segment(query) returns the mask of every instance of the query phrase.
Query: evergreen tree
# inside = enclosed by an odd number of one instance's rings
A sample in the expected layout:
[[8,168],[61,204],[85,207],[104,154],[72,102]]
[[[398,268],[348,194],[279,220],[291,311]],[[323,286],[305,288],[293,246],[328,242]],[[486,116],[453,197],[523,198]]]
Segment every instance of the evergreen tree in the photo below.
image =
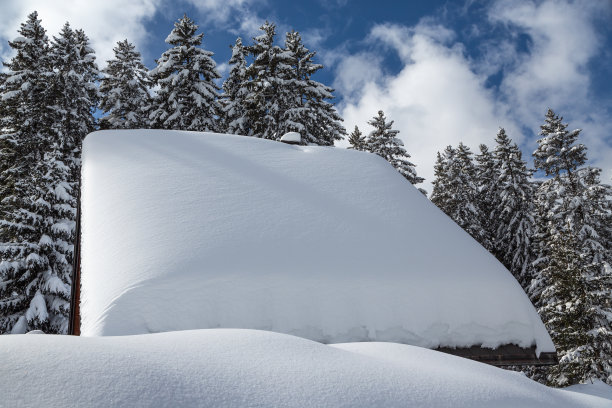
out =
[[242,39],[238,38],[235,44],[232,48],[232,55],[229,61],[231,68],[228,77],[223,84],[224,93],[221,102],[223,114],[222,116],[223,120],[222,130],[230,134],[249,135],[250,128],[248,122],[247,107],[249,92],[247,85],[247,73],[246,50],[242,43]]
[[159,89],[154,101],[154,107],[149,116],[155,128],[201,131],[216,131],[217,127],[216,119],[221,115],[218,92],[219,88],[213,80],[221,78],[216,69],[216,65],[212,58],[213,53],[201,48],[203,34],[195,34],[199,27],[186,15],[174,24],[174,28],[168,36],[165,41],[173,47],[163,53],[156,66],[149,74]]
[[581,253],[588,255],[590,261],[611,263],[607,252],[610,243],[606,239],[606,228],[604,222],[610,206],[609,194],[610,186],[601,184],[599,179],[600,169],[583,167],[586,162],[586,146],[576,143],[580,130],[566,131],[567,125],[562,123],[562,119],[549,109],[546,116],[546,123],[540,127],[542,138],[538,140],[539,147],[534,153],[534,160],[536,167],[552,177],[541,184],[539,191],[540,203],[548,213],[553,215],[557,230],[570,228],[582,247]]
[[[539,311],[557,348],[557,352],[561,356],[559,365],[553,367],[549,370],[547,378],[549,384],[555,386],[565,386],[596,378],[610,383],[612,379],[612,347],[610,339],[612,335],[610,323],[606,316],[609,312],[604,305],[609,301],[611,284],[609,276],[599,274],[600,265],[589,263],[578,249],[580,245],[569,228],[564,231],[553,231],[548,235],[549,239],[546,243],[549,250],[548,262],[540,272],[546,284],[541,296],[546,301]],[[600,290],[606,286],[608,290]]]
[[[323,67],[312,61],[315,53],[308,50],[303,44],[299,33],[294,31],[287,33],[284,48],[275,45],[276,25],[267,21],[259,28],[263,33],[253,38],[253,45],[244,48],[248,55],[252,56],[254,62],[243,71],[244,58],[240,49],[235,50],[236,58],[232,57],[231,63],[235,64],[235,72],[228,81],[228,94],[232,102],[228,102],[228,110],[238,111],[243,134],[274,140],[279,140],[286,132],[300,132],[302,144],[313,144],[331,146],[335,140],[339,140],[347,133],[341,124],[342,120],[333,106],[328,100],[333,98],[332,89],[312,79],[313,75]],[[229,123],[236,119],[230,118]]]
[[73,183],[77,182],[80,171],[80,159],[81,143],[85,136],[96,129],[96,121],[93,114],[99,102],[99,93],[96,83],[99,77],[99,72],[95,59],[94,51],[90,46],[88,38],[82,30],[72,30],[69,23],[65,23],[58,37],[55,37],[51,45],[50,56],[54,69],[54,75],[52,79],[52,86],[54,94],[54,103],[55,117],[53,129],[54,134],[50,143],[50,147],[56,144],[62,156],[58,158],[71,168],[72,178],[69,182]]
[[[423,182],[423,178],[417,176],[414,164],[408,161],[410,156],[403,147],[403,142],[396,136],[400,131],[392,129],[393,121],[387,123],[386,118],[382,110],[377,115],[367,123],[375,128],[368,136],[366,140],[366,144],[367,150],[380,156],[389,162],[395,168],[410,182],[414,185]],[[424,194],[426,194],[425,190],[419,189]]]
[[576,144],[576,142],[581,130],[567,131],[567,124],[562,123],[563,118],[559,117],[549,108],[545,118],[545,123],[541,126],[541,130],[540,134],[542,138],[538,140],[538,148],[533,152],[535,168],[545,171],[546,175],[556,177],[562,174],[566,174],[571,188],[577,190],[576,181],[573,172],[580,166],[586,162],[586,147],[582,144]]
[[286,99],[285,103],[286,109],[280,119],[278,134],[282,136],[286,132],[295,131],[301,134],[302,143],[329,146],[333,145],[335,140],[341,140],[346,133],[345,129],[341,124],[342,120],[332,104],[326,101],[333,98],[332,89],[312,79],[313,75],[324,67],[312,61],[316,53],[310,51],[303,45],[301,37],[298,32],[292,31],[286,34],[284,55],[288,54],[289,58],[290,69],[281,86],[282,92]]
[[366,138],[358,128],[356,125],[354,130],[350,135],[348,139],[348,140],[351,145],[348,149],[352,149],[360,151],[365,151],[366,149]]
[[457,153],[455,162],[455,167],[451,170],[451,174],[456,185],[456,198],[459,203],[453,218],[460,226],[485,247],[488,246],[486,233],[480,222],[481,218],[477,199],[478,195],[478,188],[476,182],[476,168],[472,158],[473,154],[467,146],[460,142],[457,149]]
[[461,227],[484,246],[487,245],[486,234],[480,223],[481,217],[477,203],[478,189],[476,182],[476,170],[470,149],[461,142],[456,150],[449,145],[442,154],[438,153],[438,157],[434,169],[436,178],[433,183],[434,188],[432,192],[431,201],[435,204]]
[[495,205],[492,211],[492,219],[496,220],[498,226],[492,235],[494,251],[498,258],[517,279],[523,288],[528,288],[532,276],[531,265],[534,259],[533,247],[531,239],[535,232],[535,226],[533,202],[534,195],[530,181],[531,173],[522,159],[522,155],[518,146],[510,140],[503,128],[497,133],[494,160],[499,173],[495,181],[498,198],[494,201]]
[[113,48],[115,58],[108,61],[108,65],[103,71],[104,75],[100,81],[100,91],[102,95],[100,107],[106,115],[100,119],[100,127],[104,129],[128,129],[147,128],[149,124],[147,112],[150,108],[150,94],[151,84],[146,67],[142,63],[140,53],[136,51],[134,45],[130,43],[126,40],[117,42],[117,46]]
[[61,243],[53,240],[52,234],[59,231],[64,225],[57,222],[53,215],[57,209],[51,197],[63,194],[63,185],[51,186],[49,179],[54,173],[54,164],[49,162],[48,152],[52,145],[57,145],[55,126],[58,116],[53,84],[56,75],[53,71],[47,37],[36,12],[30,14],[19,30],[21,36],[9,44],[16,54],[7,65],[8,74],[0,89],[6,108],[2,117],[2,138],[8,145],[3,151],[2,161],[12,160],[12,165],[3,167],[1,178],[4,188],[0,226],[0,254],[2,258],[0,265],[0,333],[21,333],[35,329],[41,329],[47,332],[62,333],[66,332],[70,290],[70,271],[54,268],[71,248],[58,248]]
[[488,251],[497,256],[495,252],[492,238],[495,234],[498,228],[499,221],[493,217],[493,209],[497,207],[499,203],[498,184],[499,170],[492,154],[484,144],[479,144],[480,154],[476,155],[476,182],[478,190],[477,197],[478,208],[480,215],[480,223],[486,237],[483,241],[483,245]]
[[[549,109],[541,129],[542,138],[538,140],[539,147],[534,153],[536,167],[552,177],[541,183],[538,189],[536,202],[539,216],[538,241],[538,256],[535,262],[536,274],[530,286],[530,294],[536,305],[542,310],[543,320],[548,328],[561,356],[561,363],[558,368],[548,372],[548,382],[557,385],[567,385],[597,377],[612,384],[612,347],[610,341],[612,321],[612,308],[610,304],[610,295],[612,288],[609,253],[610,242],[606,237],[606,226],[602,225],[609,217],[609,197],[610,187],[599,182],[599,170],[583,166],[586,162],[586,146],[576,143],[581,130],[567,131],[567,124],[562,123],[562,119]],[[567,329],[559,330],[558,321],[568,325]],[[573,314],[577,309],[585,318],[579,319]],[[563,276],[563,272],[571,275],[571,279]]]
[[437,152],[437,157],[436,162],[434,165],[434,179],[432,183],[433,187],[430,199],[436,206],[449,216],[455,212],[455,208],[457,204],[454,199],[453,188],[451,184],[451,163],[453,163],[456,155],[456,150],[450,145],[445,148],[443,153]]
[[276,25],[267,21],[260,28],[263,33],[253,38],[254,43],[246,49],[253,58],[253,62],[247,69],[248,80],[247,85],[249,92],[247,98],[247,116],[250,128],[249,135],[267,139],[278,140],[283,135],[280,129],[281,119],[285,112],[293,104],[291,89],[296,85],[289,80],[291,76],[291,60],[290,55],[274,44],[276,32]]

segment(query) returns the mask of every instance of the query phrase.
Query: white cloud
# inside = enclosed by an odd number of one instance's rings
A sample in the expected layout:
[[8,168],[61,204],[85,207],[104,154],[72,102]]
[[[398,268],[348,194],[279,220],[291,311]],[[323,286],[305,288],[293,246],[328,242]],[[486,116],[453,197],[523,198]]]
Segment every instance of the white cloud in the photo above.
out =
[[[389,119],[395,121],[394,128],[399,130],[407,151],[411,154],[419,175],[426,178],[425,188],[430,191],[433,178],[433,163],[437,153],[450,144],[455,145],[462,141],[476,150],[479,144],[485,142],[490,144],[500,126],[505,126],[518,140],[518,133],[506,117],[502,107],[497,105],[493,96],[484,86],[485,77],[474,73],[459,47],[448,46],[439,40],[448,42],[452,36],[448,33],[437,33],[434,39],[430,34],[436,31],[430,26],[420,25],[412,29],[395,25],[375,26],[371,33],[371,41],[378,41],[382,45],[393,46],[404,62],[404,67],[398,74],[382,77],[380,68],[376,67],[370,72],[368,66],[376,63],[376,59],[369,55],[351,56],[338,65],[338,76],[334,86],[346,97],[340,108],[348,129],[352,130],[355,124],[366,134],[371,130],[365,123],[374,116],[379,109],[383,110]],[[345,61],[353,61],[350,65]]]
[[198,10],[200,20],[208,26],[212,26],[224,29],[236,35],[251,36],[257,35],[260,27],[265,20],[258,16],[257,9],[261,6],[266,4],[267,0],[225,0],[221,1],[215,0],[185,0]]
[[137,46],[140,50],[148,33],[143,24],[153,16],[162,0],[108,0],[100,1],[78,0],[51,1],[46,0],[4,0],[2,4],[2,13],[0,13],[0,37],[4,40],[0,46],[3,59],[8,59],[10,51],[6,41],[15,38],[20,25],[32,11],[38,11],[39,17],[50,38],[58,33],[65,22],[69,21],[73,28],[82,28],[89,37],[96,52],[98,64],[102,67],[114,55],[112,49],[117,42],[126,38]]
[[300,32],[303,42],[306,47],[311,50],[318,50],[322,48],[322,44],[329,38],[332,33],[330,29],[318,27],[314,27]]
[[597,38],[590,22],[591,7],[583,7],[582,2],[568,3],[553,0],[537,5],[530,1],[499,2],[490,10],[489,17],[492,21],[509,25],[511,29],[527,34],[531,40],[529,52],[519,58],[519,63],[515,70],[505,76],[502,87],[508,98],[520,103],[519,113],[524,119],[534,114],[530,110],[535,104],[540,106],[537,115],[549,104],[557,105],[573,99],[586,99],[590,80],[586,65],[594,55],[599,46]]
[[[477,153],[479,143],[491,145],[499,127],[505,127],[512,139],[522,145],[528,161],[547,108],[551,107],[569,121],[571,128],[583,128],[582,140],[589,148],[590,164],[602,167],[608,183],[612,174],[612,135],[606,128],[612,119],[606,110],[597,106],[589,92],[591,80],[587,65],[601,48],[601,42],[594,31],[593,18],[600,11],[597,5],[603,2],[549,0],[535,3],[529,0],[505,1],[492,4],[489,10],[489,23],[506,27],[506,36],[482,41],[484,57],[476,61],[467,57],[463,46],[452,31],[428,17],[413,27],[388,24],[375,25],[367,38],[373,51],[352,55],[346,54],[337,62],[334,86],[344,99],[339,108],[349,132],[357,124],[365,134],[371,130],[366,124],[380,108],[394,121],[420,175],[426,178],[425,188],[431,191],[435,154],[449,144],[456,145],[462,140]],[[382,59],[390,47],[400,58],[403,66],[399,72],[390,74],[383,70]],[[503,74],[499,89],[490,89],[485,85],[487,77],[498,72]],[[516,42],[520,35],[528,35],[530,42],[527,50],[520,48]]]
[[[499,1],[489,10],[489,18],[492,22],[506,25],[511,32],[525,34],[530,38],[529,51],[522,54],[515,49],[516,60],[514,68],[505,74],[500,88],[507,104],[512,107],[512,113],[516,120],[526,125],[536,133],[548,106],[564,117],[572,128],[582,128],[581,140],[589,149],[589,164],[604,168],[604,178],[609,182],[612,175],[612,133],[606,128],[612,121],[610,114],[597,104],[590,92],[592,80],[587,64],[599,55],[603,42],[597,34],[594,21],[599,15],[609,12],[610,4],[585,0],[572,1],[550,0],[536,3],[528,0],[517,0],[512,2]],[[527,146],[531,149],[535,147],[535,136]]]

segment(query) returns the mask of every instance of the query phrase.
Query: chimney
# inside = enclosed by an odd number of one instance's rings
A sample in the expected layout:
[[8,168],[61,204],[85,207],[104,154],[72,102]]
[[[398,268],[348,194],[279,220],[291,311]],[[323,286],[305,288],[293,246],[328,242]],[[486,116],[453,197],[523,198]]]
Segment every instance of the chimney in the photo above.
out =
[[288,132],[281,137],[280,141],[284,143],[295,145],[299,145],[301,142],[301,137],[300,133],[296,132]]

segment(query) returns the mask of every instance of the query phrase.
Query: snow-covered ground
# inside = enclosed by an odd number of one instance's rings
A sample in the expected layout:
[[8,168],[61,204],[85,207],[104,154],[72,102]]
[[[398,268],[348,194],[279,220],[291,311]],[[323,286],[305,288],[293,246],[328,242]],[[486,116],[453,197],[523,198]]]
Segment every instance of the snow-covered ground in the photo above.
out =
[[[511,342],[526,347],[536,344],[541,352],[555,349],[533,306],[508,270],[430,202],[383,159],[373,154],[329,147],[295,146],[261,139],[205,133],[151,130],[145,131],[102,131],[89,135],[84,142],[82,184],[82,287],[81,294],[82,334],[87,336],[139,334],[201,328],[236,328],[259,329],[291,334],[326,343],[385,341],[432,347],[497,346]],[[98,345],[106,340],[91,340]]]
[[532,381],[522,375],[465,359],[418,347],[391,343],[353,343],[330,346],[288,335],[262,331],[231,329],[210,329],[144,335],[109,337],[81,337],[46,335],[16,335],[0,337],[0,407],[7,407],[336,407],[457,407],[610,408],[612,401],[591,395],[548,388]]
[[612,401],[612,386],[609,385],[600,380],[595,380],[585,384],[578,384],[567,387],[565,390],[580,393],[592,395],[608,399]]

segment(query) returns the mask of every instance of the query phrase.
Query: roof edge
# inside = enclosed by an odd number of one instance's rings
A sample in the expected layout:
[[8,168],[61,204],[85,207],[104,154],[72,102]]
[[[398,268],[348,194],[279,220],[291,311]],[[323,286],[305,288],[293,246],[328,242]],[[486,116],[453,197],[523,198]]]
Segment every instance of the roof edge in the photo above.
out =
[[525,348],[512,344],[505,344],[494,349],[486,348],[479,346],[460,348],[440,347],[435,350],[461,357],[496,366],[509,366],[514,365],[521,366],[534,365],[539,366],[556,365],[559,361],[556,352],[542,352],[537,355],[536,350],[536,346]]

